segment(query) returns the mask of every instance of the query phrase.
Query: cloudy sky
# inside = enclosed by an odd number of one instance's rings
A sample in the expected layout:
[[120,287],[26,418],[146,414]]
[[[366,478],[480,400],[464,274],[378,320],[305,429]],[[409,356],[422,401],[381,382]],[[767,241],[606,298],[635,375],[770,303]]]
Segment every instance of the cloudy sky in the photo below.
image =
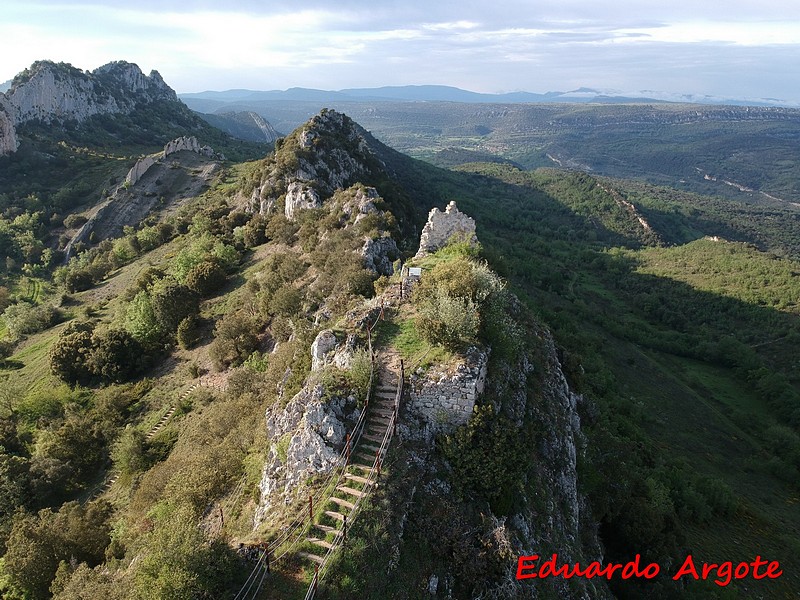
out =
[[165,0],[111,1],[3,0],[0,27],[0,81],[6,80],[38,58],[64,61],[87,70],[118,59],[137,63],[146,73],[155,68],[177,92],[232,89],[284,89],[295,86],[328,89],[414,84],[445,84],[481,92],[570,90],[581,86],[626,91],[651,90],[742,98],[778,98],[800,102],[800,2],[796,0],[473,0],[305,0],[301,2],[250,0]]

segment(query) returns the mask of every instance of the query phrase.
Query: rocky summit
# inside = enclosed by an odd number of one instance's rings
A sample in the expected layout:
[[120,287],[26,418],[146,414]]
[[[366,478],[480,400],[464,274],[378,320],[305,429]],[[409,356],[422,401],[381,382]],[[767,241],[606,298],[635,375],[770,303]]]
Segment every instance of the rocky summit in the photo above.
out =
[[15,77],[9,90],[0,96],[0,156],[16,151],[17,147],[15,128],[30,121],[39,121],[46,124],[55,122],[76,121],[81,122],[94,115],[101,114],[128,114],[137,107],[161,100],[177,101],[177,95],[164,81],[157,71],[152,71],[149,76],[144,74],[137,65],[123,61],[111,62],[90,72],[81,70],[69,64],[49,61],[38,61]]

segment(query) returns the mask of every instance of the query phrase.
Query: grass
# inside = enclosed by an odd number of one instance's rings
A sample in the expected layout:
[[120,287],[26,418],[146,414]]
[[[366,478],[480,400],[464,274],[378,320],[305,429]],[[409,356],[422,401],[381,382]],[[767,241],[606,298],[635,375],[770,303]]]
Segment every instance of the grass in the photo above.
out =
[[622,389],[638,407],[644,428],[667,457],[685,460],[698,473],[723,480],[739,498],[740,508],[736,516],[728,521],[717,519],[709,526],[686,524],[688,546],[699,561],[752,560],[756,555],[780,561],[784,569],[784,576],[767,584],[762,582],[752,587],[748,581],[748,593],[764,593],[771,597],[791,597],[790,591],[800,589],[800,561],[798,557],[800,533],[800,500],[798,491],[768,472],[764,466],[767,456],[755,425],[775,423],[767,408],[751,390],[736,382],[727,370],[689,359],[652,351],[644,352],[630,344],[616,342],[605,347],[616,364],[628,364],[630,368],[615,371]]
[[432,345],[420,337],[415,326],[413,314],[413,308],[406,304],[401,306],[399,314],[394,320],[378,322],[376,340],[378,346],[392,346],[399,352],[409,369],[419,367],[424,368],[433,364],[449,362],[452,358],[452,354],[441,347]]

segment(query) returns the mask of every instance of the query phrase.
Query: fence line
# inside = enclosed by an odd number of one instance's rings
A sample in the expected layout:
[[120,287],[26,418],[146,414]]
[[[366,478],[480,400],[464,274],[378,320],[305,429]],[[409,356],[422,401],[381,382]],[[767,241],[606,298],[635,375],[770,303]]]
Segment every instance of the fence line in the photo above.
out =
[[[260,591],[268,570],[265,565],[274,564],[287,555],[291,553],[305,535],[305,528],[309,525],[313,526],[314,507],[325,506],[344,476],[350,455],[350,450],[357,446],[363,432],[374,383],[376,359],[373,350],[372,333],[378,322],[384,318],[385,307],[382,302],[380,310],[374,321],[366,326],[368,351],[370,358],[370,376],[364,405],[359,418],[325,482],[320,487],[316,495],[310,497],[311,513],[308,520],[304,517],[296,520],[292,527],[286,529],[261,552],[259,559],[242,587],[233,600],[255,599]],[[290,538],[293,538],[287,547],[270,561],[269,554],[286,545]],[[258,586],[253,588],[260,568],[263,572]],[[402,385],[402,375],[400,380]]]

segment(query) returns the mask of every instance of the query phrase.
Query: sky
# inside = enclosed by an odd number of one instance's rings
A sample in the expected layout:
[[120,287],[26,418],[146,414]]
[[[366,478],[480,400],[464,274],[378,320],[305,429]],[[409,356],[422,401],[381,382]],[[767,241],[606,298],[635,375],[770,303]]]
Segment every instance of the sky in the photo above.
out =
[[800,102],[800,2],[796,0],[465,0],[332,0],[274,1],[254,0],[163,0],[111,1],[2,0],[0,31],[0,83],[37,60],[48,59],[90,70],[115,59],[137,63],[146,73],[155,68],[178,93],[233,89],[269,90],[302,87],[334,90],[356,87],[433,84],[449,85],[485,93],[567,91],[581,87],[630,92],[645,90],[735,98],[772,98]]

